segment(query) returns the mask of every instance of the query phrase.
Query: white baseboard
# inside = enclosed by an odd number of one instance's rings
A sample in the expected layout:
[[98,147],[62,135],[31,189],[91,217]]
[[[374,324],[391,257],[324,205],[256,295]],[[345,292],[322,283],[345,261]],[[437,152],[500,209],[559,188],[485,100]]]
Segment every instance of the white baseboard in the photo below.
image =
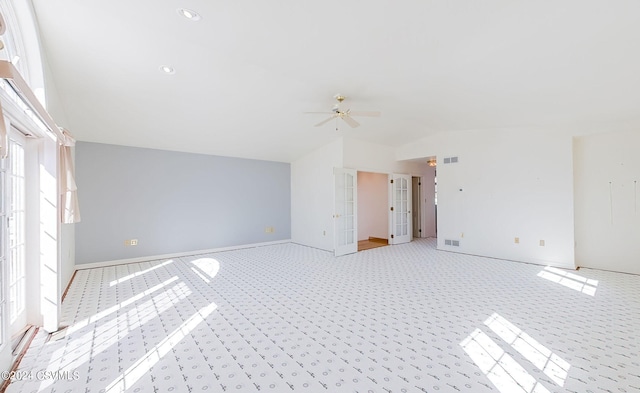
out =
[[498,256],[490,256],[477,254],[456,250],[452,250],[448,248],[441,248],[436,245],[436,249],[439,251],[449,252],[459,254],[469,255],[483,258],[487,258],[508,261],[512,262],[523,263],[541,266],[548,266],[571,270],[577,270],[578,266],[572,263],[566,263],[555,261],[551,261],[539,259],[520,260],[516,259]]
[[292,239],[283,240],[249,244],[203,250],[191,251],[169,254],[149,256],[125,259],[116,260],[75,265],[75,270],[80,270],[127,264],[143,262],[164,259],[198,255],[205,254],[227,251],[242,249],[259,247],[279,244],[290,243]]

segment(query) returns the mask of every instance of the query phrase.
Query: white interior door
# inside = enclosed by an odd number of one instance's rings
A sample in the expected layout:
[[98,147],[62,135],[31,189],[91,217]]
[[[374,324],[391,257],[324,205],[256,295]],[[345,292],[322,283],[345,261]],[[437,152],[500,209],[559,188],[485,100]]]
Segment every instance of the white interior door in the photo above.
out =
[[338,256],[357,252],[357,176],[357,170],[337,168],[334,170],[335,186],[335,203],[334,226],[335,237],[334,254]]
[[411,213],[412,199],[412,177],[409,175],[391,174],[390,179],[391,208],[390,211],[391,217],[390,221],[391,225],[391,244],[398,244],[410,242],[412,238],[412,217]]

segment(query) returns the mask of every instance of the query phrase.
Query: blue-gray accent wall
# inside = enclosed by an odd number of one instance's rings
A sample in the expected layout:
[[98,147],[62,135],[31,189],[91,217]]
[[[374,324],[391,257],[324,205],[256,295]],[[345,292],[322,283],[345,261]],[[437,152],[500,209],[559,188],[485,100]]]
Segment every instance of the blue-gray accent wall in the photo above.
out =
[[[290,164],[284,163],[196,154],[84,142],[77,142],[75,153],[79,203],[82,221],[76,225],[76,264],[82,264],[192,251],[288,239],[291,237]],[[138,246],[125,246],[126,239],[138,239]],[[275,233],[265,233],[265,227],[274,227]]]

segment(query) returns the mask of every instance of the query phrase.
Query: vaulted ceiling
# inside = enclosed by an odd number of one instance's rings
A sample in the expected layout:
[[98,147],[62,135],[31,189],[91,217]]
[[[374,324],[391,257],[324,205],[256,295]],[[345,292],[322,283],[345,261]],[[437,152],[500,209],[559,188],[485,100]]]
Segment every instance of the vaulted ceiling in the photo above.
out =
[[[577,0],[557,1],[467,0],[441,1],[396,0],[252,1],[147,0],[125,1],[33,0],[46,57],[68,125],[78,140],[282,161],[289,161],[341,135],[392,145],[404,144],[431,133],[468,129],[549,127],[573,129],[607,127],[617,124],[640,128],[640,2]],[[341,122],[312,127],[325,117],[302,112],[331,110],[336,92],[346,95],[345,108],[382,111],[380,118],[356,118],[362,125],[354,129]],[[180,7],[195,10],[202,18],[197,22],[178,14]],[[170,65],[176,72],[171,75],[161,72],[160,65]]]

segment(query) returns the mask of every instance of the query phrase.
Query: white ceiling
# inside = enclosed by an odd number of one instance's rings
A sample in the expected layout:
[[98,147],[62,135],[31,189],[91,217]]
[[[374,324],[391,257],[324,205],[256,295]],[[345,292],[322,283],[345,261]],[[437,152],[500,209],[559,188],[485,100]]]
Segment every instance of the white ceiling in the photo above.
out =
[[[254,1],[150,0],[124,1],[33,0],[46,54],[70,130],[79,140],[282,161],[290,161],[341,135],[392,145],[404,144],[434,132],[468,129],[518,127],[590,128],[620,124],[640,128],[640,2],[608,0],[526,1],[500,0],[395,0]],[[363,125],[355,130],[342,123],[336,132],[334,121],[318,128],[312,126],[325,118],[321,115],[304,115],[304,111],[330,110],[336,92],[347,96],[345,108],[382,111],[381,118],[356,118]],[[175,11],[181,7],[193,9],[203,17],[197,22],[187,20]],[[165,63],[176,68],[175,75],[163,75],[158,68]]]

